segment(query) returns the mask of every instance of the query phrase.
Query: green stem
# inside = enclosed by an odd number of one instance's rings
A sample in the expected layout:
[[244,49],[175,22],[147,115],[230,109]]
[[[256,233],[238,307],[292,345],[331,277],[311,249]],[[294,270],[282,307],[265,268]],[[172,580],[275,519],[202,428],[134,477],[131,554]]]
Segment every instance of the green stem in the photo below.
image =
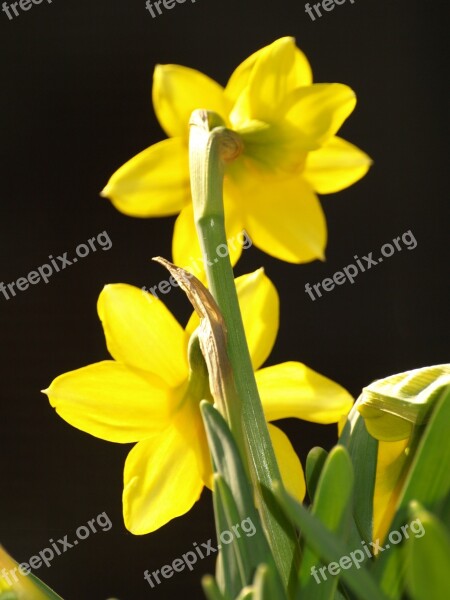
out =
[[[269,506],[271,494],[264,493],[265,488],[271,492],[275,481],[282,481],[259,396],[240,311],[232,267],[228,256],[215,262],[216,251],[219,246],[227,243],[224,218],[223,191],[223,178],[226,164],[238,157],[242,150],[241,141],[235,133],[221,126],[216,115],[203,111],[195,111],[191,117],[190,156],[191,182],[195,220],[207,276],[209,288],[221,311],[227,328],[228,336],[227,350],[234,375],[237,392],[241,401],[240,406],[227,406],[230,427],[240,448],[245,447],[247,456],[242,457],[251,475],[257,503],[271,548],[282,578],[287,587],[292,578],[298,557],[298,545],[294,531],[278,520]],[[242,422],[245,439],[241,440],[242,433],[234,425],[237,420]]]

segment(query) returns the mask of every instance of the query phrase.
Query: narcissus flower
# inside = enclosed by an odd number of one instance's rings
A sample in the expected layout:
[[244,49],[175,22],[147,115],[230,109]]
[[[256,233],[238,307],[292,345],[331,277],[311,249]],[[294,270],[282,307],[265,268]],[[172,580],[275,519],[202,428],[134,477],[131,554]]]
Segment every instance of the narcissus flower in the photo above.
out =
[[[158,217],[180,213],[175,224],[173,243],[173,259],[177,265],[187,265],[201,255],[194,226],[188,163],[189,118],[194,109],[206,109],[217,113],[227,127],[233,129],[243,139],[243,154],[227,168],[224,184],[224,195],[227,235],[232,237],[245,228],[255,245],[270,255],[289,262],[300,263],[323,258],[327,235],[325,218],[316,193],[325,194],[336,192],[351,185],[365,175],[371,163],[369,157],[355,146],[335,135],[356,105],[355,93],[343,84],[312,84],[311,68],[305,56],[295,45],[294,38],[284,37],[251,55],[234,72],[225,88],[198,71],[178,65],[160,65],[155,68],[153,84],[153,104],[157,118],[170,139],[152,145],[125,164],[113,175],[102,193],[112,201],[116,208],[127,215],[139,217]],[[233,265],[238,260],[241,249],[236,247],[230,255]]]
[[[128,455],[124,471],[123,511],[126,527],[135,534],[144,534],[157,529],[172,519],[189,511],[199,497],[204,486],[210,487],[212,477],[208,446],[198,403],[203,399],[211,400],[206,374],[190,371],[188,359],[188,344],[199,318],[194,314],[184,330],[161,301],[133,286],[122,284],[107,285],[99,296],[98,312],[103,325],[108,350],[115,360],[99,362],[65,374],[55,379],[46,392],[51,404],[68,423],[99,438],[120,443],[137,442]],[[352,398],[342,387],[299,363],[290,362],[258,370],[256,376],[266,416],[269,421],[289,417],[296,417],[319,423],[337,422],[352,406]],[[279,300],[276,290],[262,270],[236,279],[238,294],[254,368],[258,369],[270,354],[278,329]],[[286,435],[273,425],[268,425],[286,488],[298,498],[304,498],[305,486],[301,465]]]

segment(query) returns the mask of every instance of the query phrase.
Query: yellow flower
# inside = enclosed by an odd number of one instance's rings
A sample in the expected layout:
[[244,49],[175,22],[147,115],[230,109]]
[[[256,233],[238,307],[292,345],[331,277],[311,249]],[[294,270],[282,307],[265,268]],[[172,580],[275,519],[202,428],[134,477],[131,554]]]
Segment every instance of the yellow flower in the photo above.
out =
[[[188,345],[191,334],[198,324],[198,317],[194,314],[184,330],[161,301],[135,287],[123,283],[105,286],[99,297],[98,312],[103,325],[108,350],[115,360],[96,363],[62,375],[54,380],[46,393],[59,415],[72,425],[99,438],[120,443],[137,442],[128,455],[124,471],[123,511],[126,527],[135,534],[145,534],[157,529],[172,519],[186,513],[198,499],[204,486],[211,487],[211,469],[208,446],[199,408],[200,399],[211,399],[206,376],[190,371],[188,360]],[[289,417],[296,417],[319,423],[337,422],[352,406],[352,398],[342,387],[295,361],[257,370],[256,376],[266,416],[269,421]],[[278,329],[279,300],[275,288],[261,269],[236,280],[239,298],[254,368],[258,369],[270,354]],[[286,435],[273,425],[268,425],[284,481],[288,489],[300,499],[304,498],[305,486],[302,467]]]
[[[243,154],[227,168],[224,184],[224,198],[227,233],[229,239],[245,228],[254,244],[265,252],[282,260],[297,263],[323,258],[327,235],[325,218],[316,193],[325,194],[336,192],[351,185],[365,175],[371,163],[370,158],[359,149],[335,135],[356,104],[355,93],[343,84],[313,84],[309,63],[292,38],[284,37],[251,55],[234,72],[225,88],[198,71],[178,65],[160,65],[155,68],[153,84],[153,106],[160,124],[170,138],[149,147],[122,166],[111,178],[101,195],[111,199],[116,208],[125,214],[138,217],[159,217],[180,213],[175,224],[173,243],[173,259],[177,265],[187,265],[201,255],[194,226],[188,163],[189,118],[194,109],[207,109],[220,115],[225,125],[239,134],[244,146]],[[230,257],[234,265],[238,259],[242,248],[231,248]]]

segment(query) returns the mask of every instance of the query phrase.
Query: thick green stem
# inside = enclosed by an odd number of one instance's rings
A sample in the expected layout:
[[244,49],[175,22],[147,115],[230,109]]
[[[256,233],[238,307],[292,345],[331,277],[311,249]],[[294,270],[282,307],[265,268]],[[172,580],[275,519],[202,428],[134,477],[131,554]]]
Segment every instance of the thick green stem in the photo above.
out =
[[[217,260],[217,248],[227,243],[224,218],[223,193],[223,180],[226,163],[235,159],[243,151],[239,137],[219,124],[216,116],[205,111],[195,111],[191,118],[190,151],[191,182],[195,220],[210,290],[222,313],[228,332],[227,350],[234,375],[237,392],[241,401],[240,406],[227,406],[229,425],[240,447],[246,447],[246,454],[243,458],[251,475],[257,503],[276,562],[286,586],[292,577],[294,565],[298,556],[298,546],[294,531],[278,521],[270,507],[270,494],[264,493],[265,489],[271,491],[276,480],[281,481],[280,474],[258,392],[241,316],[231,263],[228,256]],[[242,420],[244,440],[239,439],[242,433],[233,426],[237,419]]]

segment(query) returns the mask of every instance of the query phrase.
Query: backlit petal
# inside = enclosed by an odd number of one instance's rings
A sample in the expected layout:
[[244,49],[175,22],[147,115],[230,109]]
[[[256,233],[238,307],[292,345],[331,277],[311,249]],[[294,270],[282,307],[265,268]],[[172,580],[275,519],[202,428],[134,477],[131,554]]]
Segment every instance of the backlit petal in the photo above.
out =
[[153,85],[153,103],[156,115],[162,127],[170,137],[180,136],[186,140],[189,132],[189,122],[192,112],[197,109],[204,109],[216,112],[225,120],[229,111],[229,104],[225,97],[223,88],[216,82],[197,70],[174,64],[165,65],[157,65],[154,72]]
[[304,55],[296,48],[294,38],[286,37],[277,40],[250,57],[233,74],[226,88],[226,94],[236,102],[231,114],[230,119],[234,126],[240,126],[248,119],[256,119],[270,123],[278,119],[287,95],[300,86],[309,85],[312,79],[310,66]]
[[263,269],[259,269],[255,272],[238,277],[235,281],[247,340],[252,360],[253,368],[257,369],[265,362],[273,348],[279,327],[279,297],[274,285],[265,274]]
[[[292,54],[292,47],[295,43],[293,39],[285,37],[255,52],[240,64],[233,73],[228,82],[225,91],[228,98],[235,103],[248,85],[257,64],[258,69],[262,69],[261,64],[265,70],[269,72],[268,79],[272,85],[272,95],[275,91],[279,99],[301,86],[311,85],[312,81],[312,73],[308,60],[301,50],[294,46]],[[285,71],[279,91],[274,89],[271,68],[276,69],[280,67]],[[280,64],[280,47],[288,48],[288,60],[284,64]],[[239,123],[251,115],[241,115],[241,119],[237,119]],[[263,77],[265,73],[260,71],[259,77]],[[258,80],[253,85],[259,85]]]
[[285,433],[273,425],[268,424],[269,432],[279,467],[283,483],[287,491],[299,501],[302,502],[305,496],[306,491],[306,487],[303,469],[300,461],[291,443]]
[[351,185],[360,179],[366,174],[372,163],[372,161],[368,155],[355,146],[340,138],[335,136],[329,140],[319,149],[308,153],[305,167],[303,175],[317,193],[324,194],[337,192]]
[[256,178],[245,177],[245,184],[236,185],[233,190],[234,199],[244,213],[244,221],[246,230],[255,245],[268,254],[282,260],[293,263],[303,263],[324,258],[327,234],[325,217],[321,206],[310,186],[300,175],[286,177]]
[[177,386],[185,380],[188,374],[187,351],[188,338],[182,328],[170,312],[160,300],[136,287],[125,284],[106,285],[98,299],[98,313],[103,325],[108,349],[110,353],[116,360],[129,366],[156,374],[173,387]]
[[305,150],[315,150],[338,131],[346,119],[354,109],[356,104],[356,96],[351,88],[342,84],[334,83],[332,84],[317,84],[294,91],[286,101],[284,117],[285,128],[291,128],[291,136],[299,140],[299,146]]
[[[206,277],[203,260],[194,220],[194,213],[192,203],[184,208],[176,220],[172,245],[173,260],[175,264],[188,270],[205,284]],[[222,245],[215,249],[215,255],[208,256],[206,260],[215,265],[229,254],[232,265],[236,264],[241,254],[243,245],[248,246],[250,242],[243,231],[242,220],[241,216],[234,206],[225,201],[225,224],[227,236],[228,250]]]
[[380,441],[378,450],[373,512],[373,536],[375,540],[379,538],[382,542],[389,531],[389,527],[395,514],[397,503],[404,481],[408,456],[407,449],[410,440],[407,439],[399,441],[391,442]]
[[[254,272],[238,277],[235,281],[245,332],[254,370],[259,368],[269,356],[275,342],[279,325],[279,300],[277,292],[273,284],[265,274],[263,268]],[[185,330],[190,335],[199,324],[199,318],[194,311]]]
[[61,417],[71,425],[94,436],[109,441],[123,443],[133,442],[146,438],[151,434],[162,430],[168,425],[172,406],[171,390],[161,379],[154,375],[133,369],[113,361],[105,361],[66,373],[56,378],[45,392],[48,396],[50,403]]
[[329,379],[298,362],[287,362],[259,370],[256,374],[256,379],[266,417],[269,421],[279,419],[294,417],[317,423],[326,424],[338,422],[342,416],[348,413],[353,403],[352,397],[343,387]]
[[[173,519],[188,512],[200,496],[203,486],[203,482],[198,469],[198,462],[195,449],[188,445],[185,438],[175,426],[170,426],[162,433],[140,442],[132,449],[127,458],[124,473],[123,511],[125,524],[128,530],[137,535],[149,533],[158,529]],[[189,422],[184,425],[189,428]]]
[[179,212],[191,200],[188,158],[188,152],[186,144],[180,137],[163,141],[153,145],[131,159],[115,172],[102,192],[101,196],[108,197],[119,211],[127,215],[137,217],[155,217],[171,215]]
[[[235,70],[231,76],[226,86],[225,91],[228,98],[234,102],[249,83],[252,72],[258,60],[264,60],[268,53],[270,58],[270,47],[272,44],[255,52],[243,61]],[[294,61],[287,75],[287,79],[286,94],[299,87],[312,84],[312,74],[311,67],[305,55],[299,48],[294,47]],[[282,38],[284,43],[291,44],[291,38]],[[280,40],[273,43],[278,45]]]

